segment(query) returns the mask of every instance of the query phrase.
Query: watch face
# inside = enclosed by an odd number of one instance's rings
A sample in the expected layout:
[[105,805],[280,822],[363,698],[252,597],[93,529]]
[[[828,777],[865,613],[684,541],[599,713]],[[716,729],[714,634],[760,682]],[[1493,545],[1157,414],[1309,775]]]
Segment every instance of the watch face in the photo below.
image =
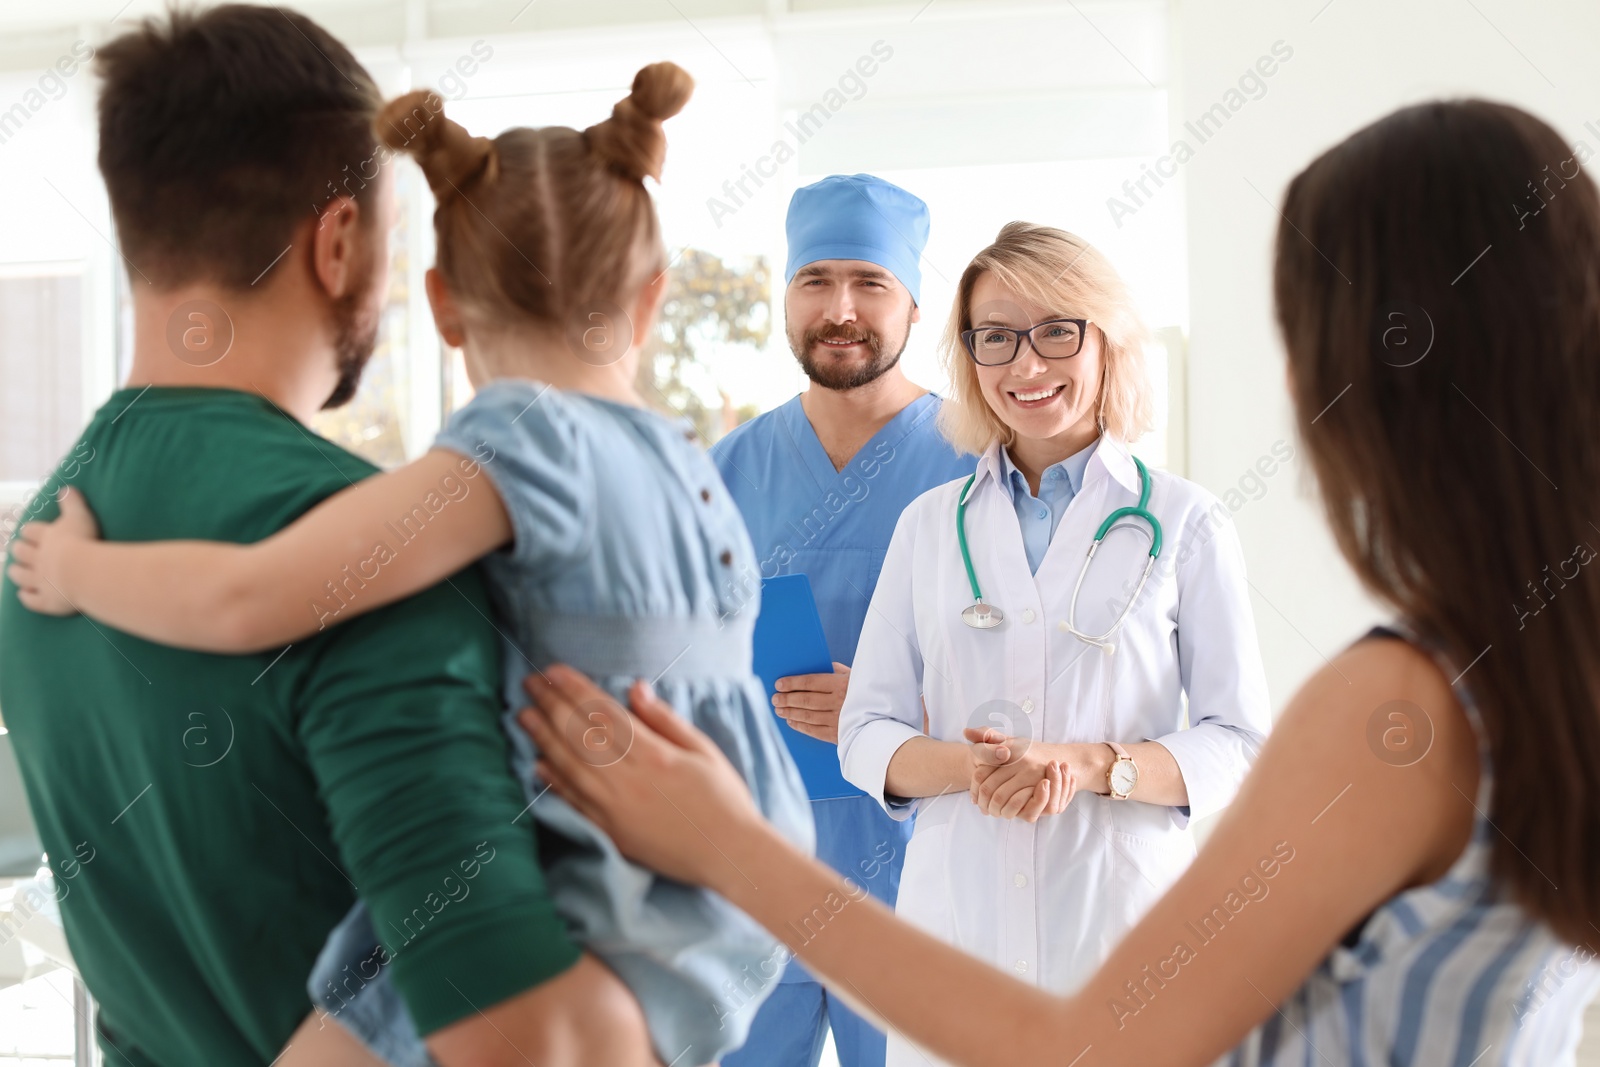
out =
[[1137,770],[1131,761],[1120,760],[1112,765],[1110,778],[1111,786],[1118,793],[1125,794],[1131,792],[1138,780]]

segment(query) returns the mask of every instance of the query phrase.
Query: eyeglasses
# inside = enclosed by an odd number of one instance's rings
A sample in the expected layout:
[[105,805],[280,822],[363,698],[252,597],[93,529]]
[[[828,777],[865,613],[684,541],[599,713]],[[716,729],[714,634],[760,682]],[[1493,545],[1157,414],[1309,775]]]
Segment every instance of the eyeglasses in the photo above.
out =
[[1047,359],[1069,358],[1080,351],[1089,320],[1061,318],[1039,323],[1027,329],[988,326],[962,331],[960,337],[971,358],[979,365],[996,366],[1008,364],[1019,357],[1024,336],[1040,356]]

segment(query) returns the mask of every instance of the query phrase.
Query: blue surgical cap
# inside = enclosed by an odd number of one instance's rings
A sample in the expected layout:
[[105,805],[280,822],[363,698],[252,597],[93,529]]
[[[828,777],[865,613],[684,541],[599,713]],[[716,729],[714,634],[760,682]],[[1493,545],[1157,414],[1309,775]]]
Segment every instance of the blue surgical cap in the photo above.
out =
[[844,259],[871,262],[888,270],[907,288],[914,302],[920,303],[920,259],[927,242],[930,226],[928,207],[921,199],[895,185],[869,174],[831,176],[795,191],[786,218],[788,252],[785,276],[786,285],[802,267],[820,260]]

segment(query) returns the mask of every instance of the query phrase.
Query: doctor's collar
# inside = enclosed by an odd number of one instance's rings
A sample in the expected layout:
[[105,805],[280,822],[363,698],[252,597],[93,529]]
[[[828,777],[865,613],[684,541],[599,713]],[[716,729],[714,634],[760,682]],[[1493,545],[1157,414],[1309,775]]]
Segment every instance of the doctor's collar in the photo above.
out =
[[[1135,496],[1142,490],[1138,470],[1126,444],[1111,433],[1103,433],[1097,440],[1097,446],[1089,458],[1078,492],[1085,490],[1103,474],[1109,476]],[[1008,459],[999,440],[995,439],[984,452],[977,463],[973,492],[988,478],[1008,491],[1006,472]]]

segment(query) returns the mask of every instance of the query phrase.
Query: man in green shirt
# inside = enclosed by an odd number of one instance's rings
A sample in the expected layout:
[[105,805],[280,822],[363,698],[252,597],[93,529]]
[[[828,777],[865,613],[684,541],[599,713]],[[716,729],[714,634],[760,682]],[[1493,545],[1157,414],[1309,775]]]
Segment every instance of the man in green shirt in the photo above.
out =
[[[640,1009],[616,976],[573,944],[545,894],[532,832],[499,726],[500,639],[476,571],[467,571],[426,592],[270,654],[220,657],[153,645],[79,616],[56,618],[26,612],[8,580],[0,590],[0,701],[58,889],[69,944],[100,1009],[100,1044],[115,1067],[372,1062],[339,1028],[310,1014],[306,977],[329,931],[361,897],[390,953],[394,982],[440,1064],[641,1065],[654,1062]],[[393,186],[369,129],[378,100],[371,78],[339,43],[303,16],[277,9],[229,6],[154,20],[101,49],[100,158],[134,294],[134,358],[128,384],[103,406],[23,518],[53,519],[59,487],[82,489],[111,540],[195,538],[249,542],[266,537],[375,468],[306,428],[316,410],[349,400],[372,348],[387,283],[386,241],[395,215]]]

